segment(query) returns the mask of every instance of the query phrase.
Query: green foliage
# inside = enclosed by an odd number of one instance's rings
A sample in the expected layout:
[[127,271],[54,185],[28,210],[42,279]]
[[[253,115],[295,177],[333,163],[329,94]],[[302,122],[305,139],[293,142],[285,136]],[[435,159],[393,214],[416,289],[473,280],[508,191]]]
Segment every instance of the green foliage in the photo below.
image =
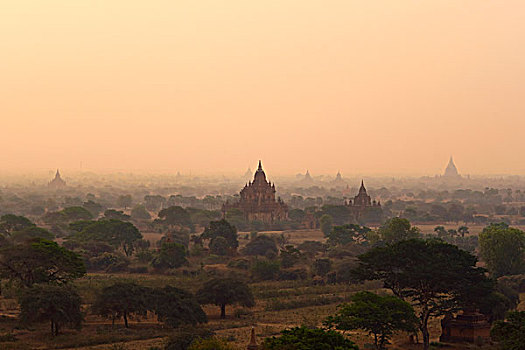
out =
[[389,340],[396,331],[416,332],[418,320],[411,305],[397,297],[388,295],[382,296],[369,292],[357,292],[351,299],[352,303],[341,305],[336,315],[327,318],[325,325],[344,331],[361,329],[374,336],[374,342],[377,350],[385,349]]
[[186,326],[182,326],[174,330],[173,334],[169,338],[165,347],[164,350],[187,350],[191,344],[199,340],[203,339],[207,339],[213,336],[214,334],[211,330],[201,327]]
[[280,265],[279,261],[274,260],[260,259],[256,259],[252,264],[251,270],[253,278],[257,280],[276,280],[279,274],[280,269]]
[[23,323],[28,324],[47,321],[51,321],[51,329],[53,336],[58,336],[61,326],[68,326],[79,329],[82,321],[81,304],[81,298],[75,290],[69,287],[50,285],[37,285],[23,291],[19,298],[20,310],[20,318]]
[[325,205],[320,209],[322,209],[322,213],[325,214],[330,215],[333,219],[333,223],[336,225],[342,225],[350,222],[350,213],[347,207],[343,205]]
[[91,220],[94,216],[90,211],[83,207],[76,206],[70,207],[65,208],[58,212],[62,215],[64,223],[65,222],[69,222],[83,220]]
[[36,283],[56,283],[61,284],[83,276],[86,272],[82,258],[77,254],[61,246],[54,242],[42,239],[36,239],[20,244],[6,247],[0,250],[0,277],[20,282],[25,286],[30,287]]
[[235,249],[239,246],[237,231],[236,227],[232,225],[224,219],[217,221],[211,221],[204,231],[201,236],[202,239],[212,239],[218,237],[223,237],[227,242],[229,247]]
[[12,232],[11,238],[13,242],[21,242],[34,239],[36,238],[40,238],[48,240],[53,240],[56,236],[50,232],[46,229],[35,226],[30,226],[22,229],[18,231]]
[[228,248],[229,248],[227,240],[224,237],[220,236],[219,236],[212,238],[209,245],[210,253],[221,256],[224,256],[228,254]]
[[0,217],[0,234],[7,238],[14,232],[19,231],[35,226],[35,224],[28,219],[24,217],[11,214],[7,214]]
[[104,209],[102,205],[93,201],[94,200],[88,200],[82,204],[82,207],[91,213],[91,215],[95,218],[99,216],[99,215],[103,210]]
[[109,209],[104,212],[104,218],[107,219],[114,219],[124,221],[128,221],[132,218],[128,215],[126,213],[125,215],[123,211],[119,211],[114,209]]
[[208,339],[201,339],[194,342],[193,343],[188,349],[189,350],[233,350],[235,349],[231,346],[225,341],[220,339],[215,338],[212,338]]
[[157,315],[158,320],[172,327],[178,327],[186,324],[190,324],[194,325],[207,322],[206,315],[192,294],[183,290],[170,286],[166,286],[162,288],[151,288],[140,286],[132,282],[119,282],[105,288],[97,295],[92,307],[95,314],[110,318],[114,321],[123,317],[125,326],[128,327],[128,318],[132,316],[145,316],[149,310]]
[[262,350],[358,350],[358,347],[351,341],[338,332],[333,330],[315,329],[310,329],[303,326],[282,331],[279,337],[266,338],[262,345]]
[[81,241],[99,241],[106,242],[116,248],[121,247],[127,256],[130,256],[133,252],[135,248],[134,243],[143,238],[142,234],[140,232],[132,223],[114,219],[86,222],[82,221],[71,225],[77,232],[72,235],[69,239]]
[[267,235],[258,235],[246,245],[242,252],[246,255],[250,255],[255,256],[255,255],[262,256],[276,256],[278,252],[277,244],[273,238]]
[[196,294],[198,301],[202,304],[213,304],[221,307],[221,318],[226,318],[226,305],[238,304],[247,307],[251,307],[255,305],[254,297],[248,285],[244,281],[234,278],[215,278],[206,282],[201,289],[198,290]]
[[123,317],[125,327],[128,328],[128,317],[134,314],[139,315],[146,315],[148,309],[148,303],[149,291],[145,288],[131,282],[119,282],[109,286],[105,287],[96,297],[95,301],[92,306],[93,312],[98,315],[110,318],[114,321]]
[[402,218],[394,217],[383,224],[378,230],[378,234],[381,240],[386,243],[393,243],[401,241],[406,240],[417,238],[421,236],[420,230],[416,227],[411,226],[409,220]]
[[151,215],[146,209],[144,205],[136,205],[131,211],[131,218],[135,220],[149,220],[151,219]]
[[297,248],[302,252],[312,257],[316,255],[317,253],[326,251],[326,246],[322,243],[318,241],[305,241],[300,244],[299,244]]
[[133,201],[132,196],[128,194],[126,195],[119,195],[119,197],[117,199],[116,204],[118,207],[122,207],[126,209],[126,208],[131,206]]
[[112,273],[125,271],[128,267],[130,263],[129,259],[122,254],[113,252],[105,252],[101,254],[93,257],[88,260],[88,269],[91,271],[103,271],[108,273]]
[[355,272],[357,278],[361,280],[382,280],[386,288],[391,289],[396,296],[412,301],[419,308],[420,329],[423,334],[425,350],[429,345],[428,318],[456,310],[462,307],[476,307],[478,302],[492,293],[494,283],[485,276],[485,270],[476,266],[477,258],[453,245],[437,240],[420,240],[414,239],[380,247],[374,248],[359,257],[360,265]]
[[344,224],[346,225],[334,226],[327,236],[328,238],[328,244],[332,246],[339,245],[346,245],[350,243],[355,243],[362,244],[367,241],[367,234],[371,231],[368,227],[362,226],[355,224]]
[[491,338],[499,343],[501,350],[525,350],[525,311],[515,312],[509,312],[506,321],[496,321],[491,330]]
[[181,289],[170,286],[166,286],[163,288],[154,288],[150,294],[150,304],[153,300],[152,309],[158,317],[158,320],[174,328],[187,324],[195,325],[207,322],[207,317],[194,296],[190,293]]
[[326,258],[319,258],[321,259],[316,259],[313,264],[313,271],[316,275],[321,276],[323,277],[327,275],[330,271],[332,267],[332,262],[330,259]]
[[302,256],[301,252],[292,245],[286,245],[285,248],[280,251],[281,265],[284,268],[289,268],[293,266],[300,260]]
[[498,224],[492,224],[484,228],[479,236],[480,256],[487,265],[488,270],[496,277],[525,273],[525,233],[518,229],[509,227],[508,224],[500,223]]
[[160,218],[162,223],[169,226],[176,226],[174,225],[183,226],[187,226],[192,224],[191,219],[189,213],[183,208],[179,206],[172,206],[162,210],[158,213],[158,217]]
[[325,214],[321,216],[319,220],[321,230],[326,237],[327,237],[332,229],[333,222],[333,218],[329,215],[327,214]]
[[187,263],[186,256],[186,251],[185,247],[181,244],[177,243],[170,243],[166,242],[162,244],[160,250],[152,260],[152,266],[157,269],[166,269],[177,268]]

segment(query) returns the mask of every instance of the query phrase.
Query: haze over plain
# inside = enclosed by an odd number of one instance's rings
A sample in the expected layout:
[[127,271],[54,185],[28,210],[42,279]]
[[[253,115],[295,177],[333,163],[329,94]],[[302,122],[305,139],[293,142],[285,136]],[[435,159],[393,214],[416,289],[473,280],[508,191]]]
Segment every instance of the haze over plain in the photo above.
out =
[[462,174],[524,174],[525,80],[525,2],[521,1],[353,1],[225,1],[50,1],[8,0],[0,2],[0,116],[2,123],[0,166],[1,171],[26,171],[51,168],[78,169],[80,162],[89,170],[122,170],[175,171],[201,173],[241,173],[261,159],[272,174],[294,174],[308,169],[314,173],[432,175],[440,173],[452,153]]

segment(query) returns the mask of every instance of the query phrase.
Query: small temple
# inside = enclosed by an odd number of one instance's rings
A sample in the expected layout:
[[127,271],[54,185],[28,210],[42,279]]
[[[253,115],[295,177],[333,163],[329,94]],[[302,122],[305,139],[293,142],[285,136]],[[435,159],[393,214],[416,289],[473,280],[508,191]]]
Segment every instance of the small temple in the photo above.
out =
[[58,188],[62,188],[66,186],[66,183],[61,177],[59,170],[57,169],[55,176],[55,178],[48,183],[48,187],[58,189]]
[[485,342],[490,340],[490,332],[491,326],[486,316],[478,312],[466,310],[459,314],[455,317],[450,314],[445,315],[441,322],[442,329],[442,333],[440,337],[440,342],[448,342],[452,343],[461,342],[471,342],[469,343]]
[[234,203],[226,202],[222,207],[223,216],[225,216],[227,211],[231,209],[238,209],[243,212],[245,220],[250,221],[261,221],[265,223],[271,223],[288,220],[288,206],[279,198],[276,199],[276,192],[275,185],[266,180],[266,175],[262,167],[261,161],[259,161],[258,168],[254,176],[253,181],[247,183],[244,188],[240,191],[240,198],[238,202]]

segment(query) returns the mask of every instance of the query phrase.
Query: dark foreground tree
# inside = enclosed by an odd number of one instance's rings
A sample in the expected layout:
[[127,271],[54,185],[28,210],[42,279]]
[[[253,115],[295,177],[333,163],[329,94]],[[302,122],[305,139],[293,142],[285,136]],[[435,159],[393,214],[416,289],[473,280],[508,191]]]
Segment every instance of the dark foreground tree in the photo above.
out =
[[152,301],[152,309],[157,316],[159,321],[163,322],[168,325],[175,328],[187,324],[195,325],[207,322],[207,317],[195,297],[195,296],[188,292],[171,286],[167,286],[165,287],[152,290],[152,295],[150,301]]
[[223,320],[226,316],[226,305],[238,304],[247,307],[253,307],[255,304],[253,295],[248,285],[241,280],[234,278],[215,278],[206,282],[201,289],[198,290],[196,294],[198,301],[202,304],[213,304],[221,307],[221,317]]
[[128,321],[128,317],[134,315],[146,315],[149,308],[148,301],[150,294],[148,289],[131,282],[119,282],[104,288],[96,297],[94,304],[92,305],[93,313],[105,317],[111,318],[113,323],[118,319],[123,318],[126,329],[129,327]]
[[382,296],[369,292],[360,292],[351,297],[352,303],[341,305],[337,313],[333,316],[327,318],[325,325],[344,331],[360,329],[367,331],[369,334],[374,336],[374,342],[377,350],[385,349],[394,332],[398,331],[415,332],[417,328],[417,318],[411,305],[397,297],[388,295]]
[[525,311],[516,312],[509,312],[506,321],[497,321],[494,325],[491,331],[491,338],[499,343],[502,350],[525,350]]
[[81,298],[75,290],[69,287],[52,285],[39,285],[24,290],[19,298],[20,312],[20,318],[23,323],[28,324],[39,322],[49,321],[51,325],[51,332],[53,336],[58,335],[60,330],[63,326],[68,326],[72,328],[79,329],[82,321],[81,304]]
[[351,341],[347,339],[340,333],[334,330],[312,329],[302,326],[282,331],[279,337],[266,338],[262,345],[262,350],[305,350],[316,349],[323,350],[358,350],[358,347]]
[[354,273],[359,280],[382,280],[385,287],[391,289],[395,295],[413,303],[418,308],[419,326],[423,336],[424,349],[429,349],[429,340],[428,321],[430,317],[434,317],[463,308],[477,307],[476,302],[485,298],[492,293],[494,283],[485,276],[486,269],[476,267],[477,258],[453,245],[437,240],[423,240],[413,239],[373,249],[358,257],[360,264]]
[[7,279],[21,282],[25,287],[30,287],[35,283],[65,283],[71,280],[82,277],[86,272],[82,258],[77,254],[61,246],[54,242],[43,239],[35,239],[24,243],[7,247],[0,250],[0,276]]

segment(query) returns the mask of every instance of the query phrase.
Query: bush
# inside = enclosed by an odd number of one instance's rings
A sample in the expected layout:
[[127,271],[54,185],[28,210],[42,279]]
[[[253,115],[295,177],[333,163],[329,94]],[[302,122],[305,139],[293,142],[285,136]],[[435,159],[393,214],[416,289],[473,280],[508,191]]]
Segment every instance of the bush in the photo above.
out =
[[227,344],[227,342],[223,340],[215,338],[210,338],[206,339],[201,339],[194,341],[192,345],[187,349],[189,350],[234,350],[232,349],[234,348]]
[[231,268],[235,268],[239,269],[248,270],[250,266],[250,264],[249,260],[241,258],[239,259],[230,260],[227,265],[227,266]]
[[266,260],[256,260],[253,264],[251,270],[252,274],[255,279],[262,280],[275,280],[279,274],[280,268],[280,264],[278,261]]
[[88,263],[88,268],[93,271],[103,271],[111,273],[125,271],[130,263],[129,259],[122,254],[118,253],[111,253],[107,252],[95,257],[91,258]]
[[207,339],[213,336],[214,332],[206,328],[202,327],[196,327],[184,326],[178,328],[174,330],[174,334],[170,336],[168,340],[164,350],[187,350],[191,346],[193,342],[203,339]]
[[276,337],[266,338],[262,345],[262,350],[280,350],[303,349],[312,349],[312,345],[315,344],[315,349],[329,349],[352,350],[358,350],[358,347],[351,341],[347,339],[337,331],[320,329],[312,329],[302,326],[282,331],[280,337]]
[[303,280],[307,278],[308,274],[305,268],[299,268],[297,269],[293,269],[281,270],[278,275],[278,280]]

